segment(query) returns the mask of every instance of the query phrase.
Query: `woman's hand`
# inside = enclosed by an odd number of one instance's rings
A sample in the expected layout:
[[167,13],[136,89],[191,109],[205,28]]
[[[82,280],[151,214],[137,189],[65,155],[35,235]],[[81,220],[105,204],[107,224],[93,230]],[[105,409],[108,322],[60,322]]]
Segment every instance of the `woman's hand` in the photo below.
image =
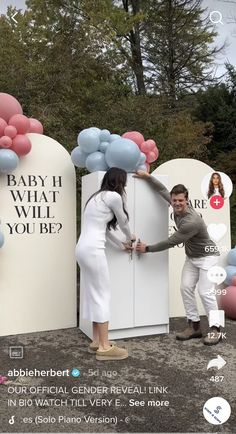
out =
[[123,246],[124,246],[124,250],[128,252],[132,252],[134,249],[134,247],[132,245],[132,241],[130,242],[122,242]]

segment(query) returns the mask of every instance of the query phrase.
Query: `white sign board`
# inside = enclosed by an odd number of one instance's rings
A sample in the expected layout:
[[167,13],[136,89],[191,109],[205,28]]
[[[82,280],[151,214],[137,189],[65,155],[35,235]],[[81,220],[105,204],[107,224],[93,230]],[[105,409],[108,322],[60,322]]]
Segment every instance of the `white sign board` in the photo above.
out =
[[48,137],[37,134],[28,134],[32,144],[32,150],[28,155],[21,159],[18,167],[12,174],[0,174],[0,208],[1,230],[4,234],[5,240],[4,246],[0,250],[0,295],[1,299],[0,336],[15,334],[65,328],[76,326],[76,268],[75,255],[76,233],[76,192],[75,171],[69,153],[56,141]]
[[[214,209],[210,206],[209,202],[203,195],[201,189],[202,179],[210,172],[214,172],[211,167],[197,160],[191,159],[175,159],[167,162],[156,168],[151,175],[168,175],[169,181],[169,191],[177,184],[184,184],[189,191],[189,196],[191,203],[194,208],[203,218],[207,226],[211,224],[217,225],[219,232],[223,225],[226,225],[226,231],[217,243],[221,252],[219,263],[223,268],[226,264],[226,250],[231,248],[230,223],[230,216],[229,199],[225,199],[224,206],[220,209]],[[184,245],[180,245],[173,248],[169,249],[169,267],[170,309],[170,317],[174,317],[185,316],[185,313],[180,292],[180,284],[181,272],[185,259]],[[169,217],[169,235],[173,234],[175,230],[175,223],[173,219],[173,210],[170,206]],[[202,316],[206,313],[200,303],[198,298],[199,312]],[[153,245],[156,241],[153,238]]]

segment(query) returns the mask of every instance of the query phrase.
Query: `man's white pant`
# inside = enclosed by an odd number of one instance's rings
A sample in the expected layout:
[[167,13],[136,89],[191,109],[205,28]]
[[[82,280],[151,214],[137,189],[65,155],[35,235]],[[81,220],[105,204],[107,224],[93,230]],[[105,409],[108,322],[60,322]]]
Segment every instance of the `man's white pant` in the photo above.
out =
[[206,257],[196,258],[192,259],[187,257],[182,271],[181,284],[181,292],[186,313],[187,319],[191,320],[195,322],[200,320],[195,296],[195,290],[197,282],[198,284],[198,291],[206,313],[209,317],[209,310],[218,310],[218,307],[215,295],[210,291],[215,285],[211,282],[210,282],[207,276],[207,272],[211,267],[216,265],[218,261],[218,256],[208,256]]

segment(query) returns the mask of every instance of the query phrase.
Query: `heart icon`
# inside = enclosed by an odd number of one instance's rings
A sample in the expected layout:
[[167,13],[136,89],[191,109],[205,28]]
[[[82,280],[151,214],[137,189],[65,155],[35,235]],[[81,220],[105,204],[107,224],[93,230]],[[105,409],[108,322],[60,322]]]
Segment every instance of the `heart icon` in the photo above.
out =
[[225,224],[221,223],[219,224],[211,224],[207,226],[207,230],[210,237],[212,239],[217,242],[218,241],[223,238],[225,234],[227,231],[227,227]]

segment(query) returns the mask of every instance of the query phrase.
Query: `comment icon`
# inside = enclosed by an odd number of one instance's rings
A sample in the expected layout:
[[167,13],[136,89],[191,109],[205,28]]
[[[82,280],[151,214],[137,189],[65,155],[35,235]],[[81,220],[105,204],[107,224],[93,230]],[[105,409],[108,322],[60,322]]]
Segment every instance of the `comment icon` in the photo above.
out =
[[218,285],[219,285],[225,281],[226,277],[226,273],[225,269],[219,266],[213,266],[208,270],[207,277],[209,280],[209,281]]

